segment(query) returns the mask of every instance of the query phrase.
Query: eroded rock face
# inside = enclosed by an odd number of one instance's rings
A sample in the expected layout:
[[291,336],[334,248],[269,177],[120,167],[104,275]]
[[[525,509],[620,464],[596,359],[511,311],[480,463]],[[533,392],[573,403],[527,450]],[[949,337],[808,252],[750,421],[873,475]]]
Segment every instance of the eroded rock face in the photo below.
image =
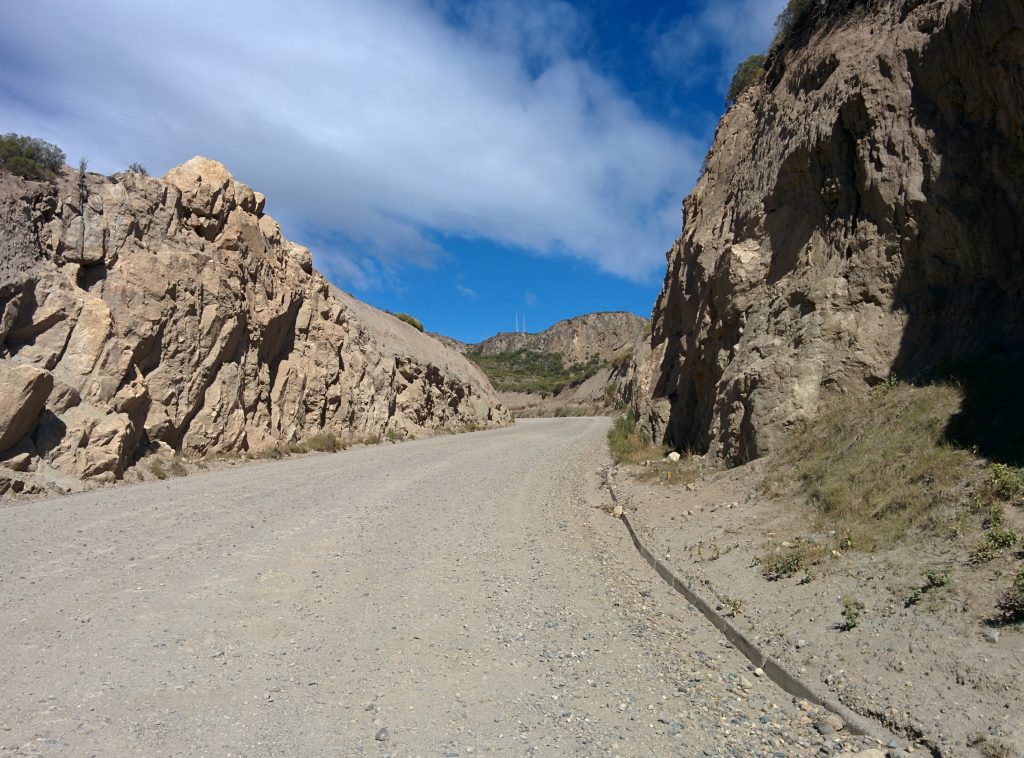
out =
[[462,347],[490,355],[524,349],[549,353],[560,353],[568,363],[584,363],[591,359],[608,360],[625,350],[631,349],[640,338],[648,324],[646,319],[628,312],[594,312],[563,320],[538,333],[500,333],[477,344]]
[[748,91],[721,121],[704,175],[685,203],[685,230],[671,251],[664,287],[655,307],[651,359],[634,384],[634,409],[655,436],[680,447],[706,449],[739,463],[770,451],[787,425],[814,412],[828,393],[859,391],[890,376],[920,376],[941,365],[995,349],[1020,349],[1024,328],[1024,6],[1017,0],[895,0],[813,37],[805,45],[774,60],[766,84]]
[[20,471],[29,471],[40,486],[84,479],[102,481],[116,479],[147,449],[160,443],[192,455],[259,449],[326,431],[351,440],[393,431],[410,437],[425,431],[510,423],[486,378],[473,364],[415,329],[332,288],[312,267],[310,251],[285,239],[276,223],[263,212],[264,197],[234,179],[220,163],[197,157],[159,179],[129,173],[110,178],[88,175],[84,194],[73,174],[55,186],[0,176],[0,223],[7,260],[0,286],[0,381],[17,383],[34,375],[24,403],[5,402],[0,423],[0,448],[15,448]]

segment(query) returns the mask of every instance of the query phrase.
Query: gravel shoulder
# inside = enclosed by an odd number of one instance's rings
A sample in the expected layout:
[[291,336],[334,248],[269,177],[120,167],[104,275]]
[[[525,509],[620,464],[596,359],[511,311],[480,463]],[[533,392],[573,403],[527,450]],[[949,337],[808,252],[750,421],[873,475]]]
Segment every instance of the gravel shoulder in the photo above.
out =
[[[819,564],[770,582],[758,560],[793,546],[794,537],[811,534],[822,543],[836,542],[827,535],[813,535],[805,508],[795,501],[776,500],[760,495],[763,461],[726,471],[706,472],[691,483],[685,460],[672,481],[664,481],[671,464],[662,463],[618,469],[614,485],[642,539],[679,577],[718,603],[718,609],[777,661],[815,687],[833,692],[843,704],[917,741],[938,755],[1021,755],[1024,750],[1024,726],[1020,706],[1024,683],[1024,629],[987,626],[999,588],[1006,584],[1012,554],[977,568],[963,565],[964,541],[914,536],[899,547],[875,552],[829,551]],[[946,569],[949,584],[921,591],[924,570]],[[853,627],[844,629],[844,600],[859,604]]]
[[601,510],[607,418],[524,420],[512,428],[252,465],[4,507],[0,538],[5,559],[0,571],[0,656],[3,660],[0,753],[19,755],[465,755],[479,753],[510,755],[810,755],[835,742],[814,728],[815,716],[749,669],[749,665],[638,558],[620,523]]

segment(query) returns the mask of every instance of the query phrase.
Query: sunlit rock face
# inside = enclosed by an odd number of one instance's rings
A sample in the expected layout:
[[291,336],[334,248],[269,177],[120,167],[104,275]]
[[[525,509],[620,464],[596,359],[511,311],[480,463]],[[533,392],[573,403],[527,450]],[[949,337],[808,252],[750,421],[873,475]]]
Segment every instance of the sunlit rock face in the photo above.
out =
[[257,449],[326,432],[349,440],[391,432],[411,437],[427,431],[511,423],[485,376],[464,357],[404,323],[335,289],[313,267],[309,250],[284,238],[277,223],[264,212],[265,197],[234,179],[221,164],[198,156],[159,179],[128,173],[109,178],[89,174],[83,186],[72,170],[55,184],[28,182],[0,173],[0,380],[13,387],[4,404],[21,404],[0,414],[0,488],[26,491],[117,479],[147,450],[159,445],[194,455]]

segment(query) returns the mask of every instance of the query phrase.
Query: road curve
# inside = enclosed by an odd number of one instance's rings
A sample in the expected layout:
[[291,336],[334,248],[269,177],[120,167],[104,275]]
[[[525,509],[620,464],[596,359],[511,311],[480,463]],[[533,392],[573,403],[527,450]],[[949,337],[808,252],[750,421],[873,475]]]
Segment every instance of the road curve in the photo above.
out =
[[21,755],[573,755],[798,755],[817,751],[823,739],[786,695],[748,671],[747,663],[637,558],[620,523],[594,507],[604,500],[596,469],[608,463],[605,441],[608,419],[521,420],[512,428],[234,467],[187,477],[14,505],[0,510],[0,753]]

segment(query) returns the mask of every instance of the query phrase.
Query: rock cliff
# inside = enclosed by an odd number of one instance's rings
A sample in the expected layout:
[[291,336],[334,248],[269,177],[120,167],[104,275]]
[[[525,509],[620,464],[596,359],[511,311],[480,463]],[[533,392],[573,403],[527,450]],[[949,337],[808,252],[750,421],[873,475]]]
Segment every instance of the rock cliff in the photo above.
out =
[[608,361],[624,350],[631,349],[640,338],[648,323],[646,319],[628,312],[594,312],[559,321],[539,333],[517,333],[502,332],[474,345],[465,348],[488,356],[523,349],[540,352],[561,354],[567,363],[585,363],[592,359]]
[[913,378],[987,351],[1021,350],[1024,322],[1024,6],[1017,0],[880,0],[770,56],[765,82],[748,90],[721,120],[704,174],[684,205],[684,232],[669,253],[666,278],[654,312],[651,357],[632,383],[635,410],[655,436],[679,447],[706,449],[736,463],[770,452],[787,425],[814,412],[830,393],[860,391],[891,376]]
[[110,178],[69,172],[55,184],[28,182],[0,173],[0,490],[29,491],[115,480],[144,453],[162,447],[192,455],[260,449],[326,432],[348,440],[393,433],[412,436],[424,431],[509,423],[486,377],[471,362],[408,325],[333,288],[313,267],[309,250],[288,241],[264,209],[265,197],[237,181],[219,163],[196,157],[159,179],[128,173]]

